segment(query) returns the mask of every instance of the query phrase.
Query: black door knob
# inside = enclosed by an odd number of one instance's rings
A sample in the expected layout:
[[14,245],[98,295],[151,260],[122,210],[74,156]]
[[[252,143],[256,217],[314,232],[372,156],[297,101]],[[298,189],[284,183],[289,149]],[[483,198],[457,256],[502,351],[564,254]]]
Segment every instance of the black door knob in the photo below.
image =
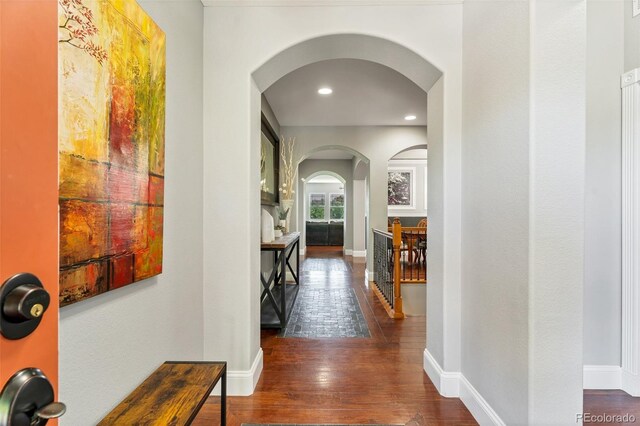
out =
[[5,338],[12,339],[19,339],[25,337],[33,332],[39,324],[50,303],[50,297],[40,281],[35,275],[28,273],[21,273],[9,278],[0,288],[0,332]]
[[54,393],[52,385],[42,371],[36,368],[26,368],[13,375],[5,385],[0,394],[0,425],[15,426],[44,426],[49,419],[60,417],[66,410],[64,403],[54,402]]

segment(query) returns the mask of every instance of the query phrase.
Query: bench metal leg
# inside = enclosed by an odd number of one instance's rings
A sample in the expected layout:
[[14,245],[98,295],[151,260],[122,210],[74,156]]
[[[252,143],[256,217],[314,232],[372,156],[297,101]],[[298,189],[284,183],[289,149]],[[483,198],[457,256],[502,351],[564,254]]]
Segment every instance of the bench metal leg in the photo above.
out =
[[226,411],[227,393],[226,389],[227,381],[227,371],[226,365],[222,376],[221,385],[221,426],[226,426]]

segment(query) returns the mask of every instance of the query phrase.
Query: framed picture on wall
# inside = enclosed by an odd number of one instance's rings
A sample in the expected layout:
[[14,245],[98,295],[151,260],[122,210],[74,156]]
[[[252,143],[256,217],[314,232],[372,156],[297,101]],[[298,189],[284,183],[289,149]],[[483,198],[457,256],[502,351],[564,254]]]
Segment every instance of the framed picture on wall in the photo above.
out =
[[394,209],[415,209],[415,183],[416,167],[388,167],[388,206]]
[[633,0],[632,5],[633,3],[632,16],[635,17],[639,15],[640,15],[640,0]]
[[279,201],[279,193],[278,189],[279,179],[279,139],[275,132],[268,122],[263,113],[262,118],[261,133],[260,187],[261,193],[261,204],[272,205],[277,205]]

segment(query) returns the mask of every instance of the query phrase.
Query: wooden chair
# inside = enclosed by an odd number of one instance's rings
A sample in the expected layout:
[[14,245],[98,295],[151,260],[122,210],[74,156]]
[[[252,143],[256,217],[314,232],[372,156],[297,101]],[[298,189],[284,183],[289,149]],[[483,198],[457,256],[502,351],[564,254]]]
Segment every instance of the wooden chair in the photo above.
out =
[[421,228],[425,227],[424,236],[420,236],[416,249],[417,249],[417,253],[418,263],[422,258],[425,263],[426,261],[427,235],[427,219],[425,218],[420,220],[417,227]]

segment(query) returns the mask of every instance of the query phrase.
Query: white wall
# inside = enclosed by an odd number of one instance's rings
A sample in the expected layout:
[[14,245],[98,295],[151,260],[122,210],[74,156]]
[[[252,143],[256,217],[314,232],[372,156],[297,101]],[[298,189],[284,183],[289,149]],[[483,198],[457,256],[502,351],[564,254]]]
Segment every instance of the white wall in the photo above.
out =
[[427,217],[427,203],[425,179],[427,175],[427,160],[418,161],[414,160],[393,159],[388,162],[389,172],[393,168],[406,168],[415,169],[414,178],[415,189],[414,190],[414,203],[413,208],[395,208],[388,205],[388,217]]
[[140,1],[143,7],[166,33],[167,48],[166,111],[166,172],[163,273],[159,276],[62,308],[60,314],[60,399],[68,405],[67,414],[60,420],[63,425],[93,425],[165,360],[201,360],[203,355],[202,253],[203,249],[202,166],[202,4],[196,0],[176,2]]
[[[462,374],[465,379],[463,400],[485,419],[497,414],[506,424],[573,424],[582,409],[582,303],[584,240],[585,70],[586,30],[585,1],[550,2],[466,1],[464,7],[463,92],[463,234]],[[468,390],[474,387],[494,411],[488,412]]]
[[530,154],[531,183],[529,200],[530,204],[529,315],[530,339],[529,344],[529,424],[574,423],[576,413],[582,412],[583,352],[583,302],[584,268],[584,212],[586,113],[586,1],[567,0],[556,2],[532,2],[531,27],[532,40],[530,53],[531,87],[530,120],[532,143]]
[[[624,71],[627,72],[640,67],[640,15],[633,17],[632,14],[632,0],[622,0],[624,3],[623,9],[624,19],[624,44],[625,42]],[[616,24],[616,34],[619,27],[620,23]]]
[[365,194],[366,190],[365,187],[366,183],[365,180],[354,180],[353,183],[353,255],[357,257],[364,257],[364,252],[366,251],[365,240],[365,235],[366,231],[365,224],[365,212],[367,200]]
[[463,114],[463,238],[462,373],[507,424],[526,424],[528,409],[528,278],[529,112],[529,82],[528,75],[529,34],[521,29],[529,23],[529,2],[499,2],[467,2],[464,9],[463,90],[464,95]]
[[[620,78],[624,71],[624,21],[623,14],[631,17],[631,5],[621,1],[588,0],[587,5],[587,124],[585,212],[584,346],[584,364],[589,365],[620,365],[621,331],[621,157],[621,101]],[[640,42],[640,32],[636,37]]]
[[[444,252],[440,250],[433,250],[434,247],[442,247],[444,243],[444,169],[444,123],[443,110],[439,107],[444,99],[444,82],[442,77],[428,93],[428,131],[427,136],[429,148],[428,189],[429,217],[427,248],[428,279],[427,292],[427,324],[428,328],[426,350],[442,368],[454,371],[459,371],[459,354],[451,354],[445,358],[444,327],[445,319]],[[459,323],[460,312],[456,311],[448,313]],[[459,291],[459,287],[445,289],[454,292]],[[447,362],[452,363],[451,367],[447,367]]]

